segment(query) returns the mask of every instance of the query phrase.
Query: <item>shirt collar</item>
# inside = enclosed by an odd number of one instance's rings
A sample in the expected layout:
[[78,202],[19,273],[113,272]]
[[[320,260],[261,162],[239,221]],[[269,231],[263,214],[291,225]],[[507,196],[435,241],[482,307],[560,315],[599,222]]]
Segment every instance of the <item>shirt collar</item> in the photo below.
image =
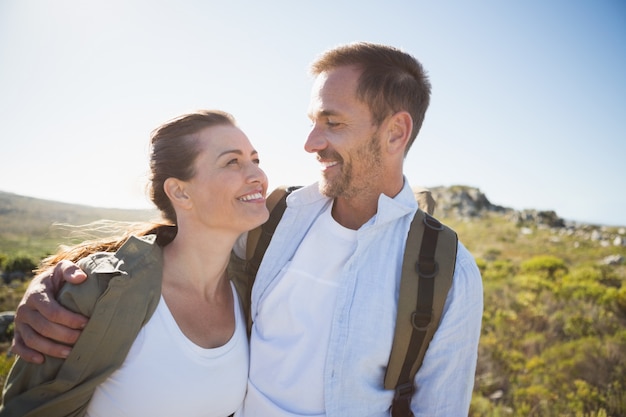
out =
[[[403,187],[399,193],[393,198],[387,196],[383,194],[379,195],[377,214],[367,223],[376,225],[395,220],[400,217],[414,213],[417,209],[418,205],[414,194],[405,176]],[[287,202],[290,207],[298,207],[322,201],[326,202],[330,200],[319,192],[318,183],[312,184],[294,191],[288,197]]]
[[406,215],[412,215],[417,209],[417,202],[413,192],[405,176],[403,188],[395,197],[392,198],[383,194],[379,196],[377,213],[374,217],[374,225],[380,224],[395,220]]

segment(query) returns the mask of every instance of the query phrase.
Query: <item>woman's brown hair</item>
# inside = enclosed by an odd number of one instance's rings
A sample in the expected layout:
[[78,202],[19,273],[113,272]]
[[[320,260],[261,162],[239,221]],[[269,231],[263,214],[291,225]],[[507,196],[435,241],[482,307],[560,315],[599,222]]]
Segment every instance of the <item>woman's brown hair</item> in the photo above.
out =
[[156,233],[158,245],[164,246],[176,236],[177,230],[176,213],[164,190],[164,183],[169,178],[175,178],[184,181],[191,179],[195,174],[195,161],[199,153],[198,133],[207,128],[222,125],[237,126],[234,117],[228,113],[217,110],[200,110],[173,119],[156,128],[150,136],[150,170],[149,193],[151,199],[160,212],[162,220],[154,222],[136,223],[113,223],[100,221],[79,227],[84,232],[97,232],[105,224],[116,229],[125,228],[122,234],[98,239],[90,239],[73,246],[61,246],[56,253],[46,258],[35,272],[39,273],[63,260],[76,261],[95,252],[109,252],[117,250],[131,235],[140,236]]

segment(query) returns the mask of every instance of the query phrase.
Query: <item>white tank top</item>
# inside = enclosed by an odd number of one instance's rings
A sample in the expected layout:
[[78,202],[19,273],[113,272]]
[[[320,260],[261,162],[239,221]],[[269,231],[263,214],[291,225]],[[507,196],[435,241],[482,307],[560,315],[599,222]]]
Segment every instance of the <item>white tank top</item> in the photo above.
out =
[[225,417],[240,408],[245,394],[248,371],[248,344],[245,322],[235,289],[231,284],[235,301],[235,332],[229,341],[221,347],[208,349],[202,348],[190,341],[180,330],[162,297],[154,314],[141,330],[133,344],[122,366],[97,387],[87,410],[87,417],[165,417],[180,416]]

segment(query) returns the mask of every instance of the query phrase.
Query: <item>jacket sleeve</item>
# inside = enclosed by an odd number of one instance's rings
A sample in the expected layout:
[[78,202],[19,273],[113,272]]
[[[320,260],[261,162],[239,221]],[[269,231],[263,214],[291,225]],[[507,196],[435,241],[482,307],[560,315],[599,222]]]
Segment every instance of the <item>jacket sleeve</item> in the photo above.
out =
[[[40,365],[30,363],[18,358],[15,362],[7,378],[3,392],[3,405],[0,409],[0,416],[34,416],[39,415],[52,416],[53,412],[47,411],[37,412],[38,407],[50,402],[69,389],[69,382],[58,379],[57,375],[66,360],[47,356],[44,363]],[[58,296],[59,302],[68,309],[86,316],[90,318],[97,300],[106,287],[106,282],[103,281],[101,276],[91,274],[90,270],[95,266],[93,256],[80,262],[79,266],[88,273],[88,279],[80,285],[65,284]]]

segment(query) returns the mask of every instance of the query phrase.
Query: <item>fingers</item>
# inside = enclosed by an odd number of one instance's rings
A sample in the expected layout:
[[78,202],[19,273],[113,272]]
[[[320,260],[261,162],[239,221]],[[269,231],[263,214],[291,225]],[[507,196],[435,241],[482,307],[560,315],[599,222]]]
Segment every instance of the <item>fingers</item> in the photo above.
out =
[[28,362],[39,363],[44,363],[44,354],[52,357],[63,358],[67,358],[71,351],[71,347],[55,342],[40,335],[31,328],[27,326],[23,325],[19,332],[16,330],[11,348],[11,352],[18,355]]
[[75,264],[67,260],[62,260],[64,261],[59,262],[55,267],[53,276],[51,277],[53,282],[55,285],[55,292],[62,287],[64,282],[68,282],[74,284],[79,284],[83,282],[88,276]]
[[[71,312],[65,309],[55,301],[53,302],[58,308],[59,313],[45,314],[41,312],[45,310],[51,309],[47,303],[46,308],[39,310],[32,308],[29,304],[25,304],[18,307],[15,317],[16,329],[23,329],[27,332],[33,331],[39,336],[67,345],[73,345],[77,340],[81,330],[87,322],[87,318]],[[21,334],[24,341],[30,348],[36,348],[31,344],[31,340],[37,341],[38,338],[28,334]],[[73,317],[69,319],[65,315],[70,315]]]
[[11,349],[12,352],[19,355],[27,361],[38,363],[43,362],[44,358],[42,354],[60,358],[66,358],[80,334],[80,330],[87,324],[87,318],[66,309],[57,302],[55,298],[56,294],[63,284],[65,272],[77,281],[84,280],[83,273],[73,263],[56,265],[54,272],[47,271],[33,278],[16,310],[14,325],[14,338]]
[[56,343],[39,335],[28,326],[22,325],[19,331],[16,325],[14,337],[10,350],[14,354],[18,355],[23,359],[28,362],[39,364],[43,363],[45,359],[44,354],[47,355],[60,358],[67,358],[71,351],[71,347]]
[[11,351],[25,358],[25,360],[37,363],[43,362],[43,354],[65,359],[69,354],[71,350],[70,345],[74,345],[80,334],[80,330],[72,329],[65,326],[49,321],[36,310],[30,308],[28,304],[21,304],[16,311],[14,330],[14,338]]
[[[67,338],[71,335],[75,333],[63,331],[63,326],[72,329],[83,329],[87,322],[87,318],[79,314],[73,312],[60,305],[55,298],[58,291],[62,285],[62,278],[61,269],[57,266],[53,275],[48,274],[43,277],[37,283],[34,279],[29,286],[21,302],[16,311],[16,322],[23,322],[30,326],[37,332],[58,341],[71,344],[75,343],[75,340]],[[26,340],[27,345],[30,341]]]
[[34,350],[28,348],[24,343],[19,333],[16,330],[14,336],[10,349],[10,352],[19,356],[26,361],[31,363],[40,364],[44,362],[44,356],[40,353]]

